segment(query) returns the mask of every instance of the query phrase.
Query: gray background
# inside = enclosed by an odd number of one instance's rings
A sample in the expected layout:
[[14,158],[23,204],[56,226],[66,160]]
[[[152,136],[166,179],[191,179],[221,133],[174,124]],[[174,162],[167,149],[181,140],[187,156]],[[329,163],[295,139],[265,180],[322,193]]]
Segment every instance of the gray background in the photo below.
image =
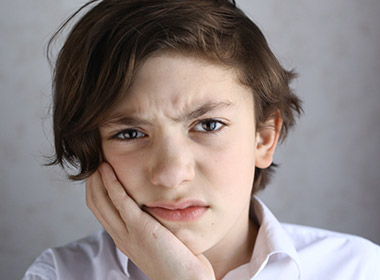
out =
[[[304,101],[305,114],[286,142],[281,146],[276,155],[276,162],[281,165],[272,183],[261,196],[281,221],[315,226],[360,235],[380,244],[379,200],[380,196],[379,146],[380,130],[378,126],[380,93],[380,0],[324,0],[320,1],[274,0],[237,0],[238,4],[255,20],[265,33],[272,48],[284,65],[289,68],[295,68],[301,74],[293,86]],[[83,2],[78,0],[3,0],[0,12],[0,122],[1,126],[0,149],[0,279],[19,279],[27,267],[45,248],[64,244],[96,230],[100,227],[85,206],[83,185],[69,183],[58,168],[42,167],[44,156],[52,152],[51,130],[49,116],[50,94],[50,70],[44,55],[44,48],[49,37],[66,16]]]

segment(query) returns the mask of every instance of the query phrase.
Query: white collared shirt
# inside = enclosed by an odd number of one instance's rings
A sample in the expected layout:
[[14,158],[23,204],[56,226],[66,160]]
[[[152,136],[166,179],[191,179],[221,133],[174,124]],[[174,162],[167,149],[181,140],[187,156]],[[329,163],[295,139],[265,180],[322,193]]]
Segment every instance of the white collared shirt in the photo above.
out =
[[[280,224],[266,206],[259,200],[255,198],[251,212],[251,216],[255,217],[260,227],[250,262],[230,271],[222,280],[253,279],[257,280],[272,279],[281,279],[290,280],[294,279],[311,280],[331,279],[338,280],[380,280],[380,247],[365,239],[355,236],[308,227],[286,224]],[[41,256],[37,258],[25,274],[23,280],[120,280],[143,280],[148,279],[121,251],[116,248],[111,238],[105,231],[102,230],[94,234],[65,246],[46,250]]]

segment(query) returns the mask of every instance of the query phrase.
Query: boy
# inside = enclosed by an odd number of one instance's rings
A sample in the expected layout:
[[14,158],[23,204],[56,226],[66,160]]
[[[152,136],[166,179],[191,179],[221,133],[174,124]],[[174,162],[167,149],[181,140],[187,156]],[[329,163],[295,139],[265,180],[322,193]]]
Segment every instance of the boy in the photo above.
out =
[[278,140],[284,138],[301,110],[300,102],[288,86],[295,74],[282,68],[270,50],[260,30],[229,0],[105,0],[89,2],[86,6],[99,2],[79,20],[68,37],[57,59],[54,86],[54,128],[56,155],[53,163],[78,167],[78,173],[69,176],[74,180],[86,180],[87,204],[105,230],[65,246],[45,251],[26,272],[25,279],[376,279],[380,276],[377,264],[380,259],[379,247],[361,238],[297,226],[280,224],[260,201],[252,196],[267,185],[273,167],[272,160]]

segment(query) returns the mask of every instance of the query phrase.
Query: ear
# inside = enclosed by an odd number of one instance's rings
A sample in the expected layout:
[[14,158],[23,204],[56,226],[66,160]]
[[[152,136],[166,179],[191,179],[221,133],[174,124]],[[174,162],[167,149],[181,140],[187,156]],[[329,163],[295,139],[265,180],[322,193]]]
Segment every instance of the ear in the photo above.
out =
[[269,119],[263,124],[259,127],[256,133],[256,157],[255,166],[263,169],[269,167],[273,160],[273,155],[275,151],[278,141],[280,134],[283,121],[279,113],[276,113]]

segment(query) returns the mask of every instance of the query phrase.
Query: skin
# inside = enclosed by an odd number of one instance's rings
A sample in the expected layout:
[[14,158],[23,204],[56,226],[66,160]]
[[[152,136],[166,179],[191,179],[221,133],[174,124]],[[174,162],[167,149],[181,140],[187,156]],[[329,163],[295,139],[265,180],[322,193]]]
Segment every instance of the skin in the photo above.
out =
[[[87,205],[111,236],[119,249],[124,253],[151,279],[220,279],[231,270],[250,261],[258,229],[249,219],[249,206],[255,167],[266,168],[271,164],[282,120],[278,117],[268,120],[263,129],[257,132],[255,125],[252,91],[239,82],[236,71],[198,58],[171,53],[162,53],[149,58],[138,71],[134,82],[123,101],[114,108],[109,118],[100,128],[105,163],[87,181]],[[208,207],[205,213],[196,219],[189,221],[171,221],[157,215],[147,206],[162,201],[175,203],[196,199]]]

